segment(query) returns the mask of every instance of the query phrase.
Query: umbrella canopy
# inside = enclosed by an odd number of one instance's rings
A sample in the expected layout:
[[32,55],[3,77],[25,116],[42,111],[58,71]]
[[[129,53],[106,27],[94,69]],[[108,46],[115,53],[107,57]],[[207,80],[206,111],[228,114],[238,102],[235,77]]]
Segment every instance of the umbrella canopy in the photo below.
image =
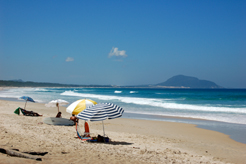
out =
[[84,110],[77,115],[77,118],[87,121],[87,120],[94,121],[102,121],[108,119],[112,119],[116,118],[121,117],[124,111],[123,108],[120,107],[114,104],[110,103],[99,103],[101,104],[94,105]]
[[66,101],[61,99],[56,99],[58,100],[53,100],[51,101],[47,104],[44,105],[47,107],[58,107],[58,111],[59,113],[59,108],[60,104],[61,106],[69,104],[70,103]]
[[18,99],[20,99],[27,100],[25,101],[35,102],[31,97],[25,96],[23,96]]
[[[124,111],[123,108],[120,107],[114,104],[110,103],[99,103],[101,104],[94,105],[88,108],[87,108],[81,112],[76,116],[78,118],[87,121],[87,120],[94,121],[102,121],[102,124],[103,122],[103,120],[110,119],[118,118],[121,117]],[[103,131],[105,137],[104,124],[103,125]]]
[[97,104],[98,103],[94,101],[89,99],[81,99],[79,100],[78,100],[74,102],[70,105],[67,107],[66,111],[71,114],[77,115],[78,114],[85,109],[93,105]]
[[18,99],[21,99],[26,100],[26,102],[24,108],[25,109],[27,101],[34,102],[35,102],[31,97],[25,96],[23,96]]

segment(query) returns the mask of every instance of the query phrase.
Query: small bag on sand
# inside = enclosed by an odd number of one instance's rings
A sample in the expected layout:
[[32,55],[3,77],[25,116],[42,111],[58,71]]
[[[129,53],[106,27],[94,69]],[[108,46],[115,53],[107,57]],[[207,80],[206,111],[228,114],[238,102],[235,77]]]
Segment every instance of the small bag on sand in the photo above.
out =
[[109,142],[109,138],[108,137],[104,137],[100,135],[98,135],[97,140],[97,142]]

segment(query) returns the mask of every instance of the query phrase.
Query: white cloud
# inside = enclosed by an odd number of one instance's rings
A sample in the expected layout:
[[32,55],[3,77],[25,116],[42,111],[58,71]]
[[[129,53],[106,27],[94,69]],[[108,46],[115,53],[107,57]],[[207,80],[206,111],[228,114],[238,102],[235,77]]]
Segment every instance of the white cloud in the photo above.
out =
[[74,58],[68,57],[67,56],[66,62],[70,62],[74,61]]
[[112,47],[112,48],[109,54],[108,55],[109,58],[113,56],[120,57],[127,57],[126,51],[124,50],[119,51],[117,47]]

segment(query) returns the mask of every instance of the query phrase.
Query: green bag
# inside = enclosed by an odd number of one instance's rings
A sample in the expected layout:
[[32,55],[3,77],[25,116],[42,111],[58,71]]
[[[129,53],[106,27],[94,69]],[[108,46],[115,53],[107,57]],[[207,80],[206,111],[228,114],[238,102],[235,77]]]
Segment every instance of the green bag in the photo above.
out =
[[19,115],[20,113],[20,109],[19,108],[21,107],[18,107],[14,112],[14,113]]

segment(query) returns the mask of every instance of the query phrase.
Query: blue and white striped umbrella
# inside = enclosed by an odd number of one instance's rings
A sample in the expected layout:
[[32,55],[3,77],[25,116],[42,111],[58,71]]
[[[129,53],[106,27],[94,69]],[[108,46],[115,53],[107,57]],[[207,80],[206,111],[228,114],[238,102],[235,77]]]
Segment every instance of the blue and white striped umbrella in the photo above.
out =
[[[103,122],[103,120],[110,119],[112,119],[121,117],[124,111],[123,108],[120,107],[114,104],[110,103],[100,103],[87,108],[81,112],[76,116],[79,120],[80,119],[87,121],[89,120],[92,121],[102,121],[102,124]],[[104,124],[103,125],[103,131],[105,137]]]
[[123,108],[120,107],[114,104],[110,103],[100,103],[87,108],[78,114],[76,117],[83,120],[88,121],[88,120],[93,121],[102,121],[108,119],[112,119],[116,118],[121,117],[124,111]]

